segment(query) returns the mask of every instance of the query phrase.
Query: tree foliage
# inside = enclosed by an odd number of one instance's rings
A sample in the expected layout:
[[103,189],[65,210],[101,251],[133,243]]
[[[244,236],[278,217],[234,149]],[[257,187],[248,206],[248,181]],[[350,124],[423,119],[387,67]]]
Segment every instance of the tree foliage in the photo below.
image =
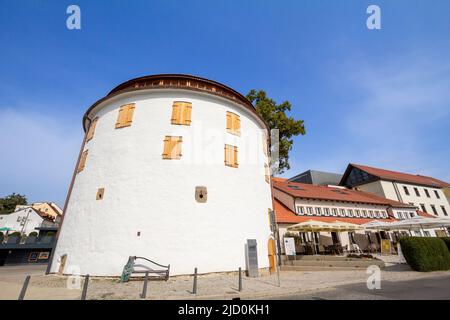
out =
[[282,173],[286,170],[290,169],[289,158],[289,153],[292,148],[294,136],[303,135],[306,133],[303,120],[297,120],[292,117],[287,115],[286,113],[291,111],[292,106],[289,101],[285,101],[280,104],[278,104],[272,99],[267,96],[265,91],[261,90],[257,91],[252,89],[247,95],[247,97],[255,107],[257,112],[267,123],[270,129],[279,129],[279,164],[276,173]]
[[5,214],[13,212],[17,204],[18,205],[26,205],[27,203],[27,199],[25,195],[18,194],[14,193],[12,193],[12,194],[2,198],[0,198],[0,214]]

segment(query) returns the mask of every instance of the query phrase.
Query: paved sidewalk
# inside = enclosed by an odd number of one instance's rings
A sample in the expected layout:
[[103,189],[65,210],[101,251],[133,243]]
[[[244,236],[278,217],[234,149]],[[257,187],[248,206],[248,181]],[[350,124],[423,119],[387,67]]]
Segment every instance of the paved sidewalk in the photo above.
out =
[[[340,286],[366,282],[368,275],[365,270],[354,270],[352,271],[289,272],[281,272],[281,286],[277,287],[277,279],[275,275],[253,278],[243,277],[243,292],[238,292],[238,275],[220,274],[198,275],[198,291],[196,295],[192,294],[193,276],[182,276],[170,278],[167,282],[161,281],[148,281],[147,299],[230,299],[238,297],[242,299],[261,299],[300,294]],[[81,289],[67,289],[68,278],[54,275],[45,276],[43,271],[33,270],[29,287],[25,299],[80,299]],[[88,299],[140,299],[143,285],[143,281],[131,281],[127,283],[119,283],[117,279],[93,278],[89,282]],[[450,272],[442,272],[420,273],[411,271],[408,266],[399,264],[393,261],[381,272],[381,281],[404,281],[449,276]],[[0,299],[17,299],[25,276],[27,270],[5,273],[5,268],[0,268]]]

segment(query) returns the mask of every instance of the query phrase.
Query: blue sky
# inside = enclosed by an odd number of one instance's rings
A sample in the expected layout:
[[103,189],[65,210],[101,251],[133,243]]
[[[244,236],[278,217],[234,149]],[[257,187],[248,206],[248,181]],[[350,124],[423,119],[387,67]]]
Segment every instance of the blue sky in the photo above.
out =
[[[0,161],[0,197],[13,192],[25,193],[31,201],[54,201],[63,205],[70,179],[82,139],[81,117],[87,108],[116,85],[131,78],[154,73],[186,73],[206,77],[226,84],[245,94],[251,89],[263,89],[277,101],[288,100],[293,104],[292,116],[305,120],[307,135],[296,138],[291,155],[291,170],[283,175],[289,177],[307,169],[343,172],[347,163],[351,162],[428,175],[450,181],[449,159],[450,97],[450,1],[313,0],[277,1],[254,0],[232,1],[219,0],[199,1],[121,1],[1,0],[0,5],[0,134],[2,146]],[[371,3],[381,7],[382,30],[366,29],[366,9]],[[75,3],[81,7],[81,30],[67,30],[66,25],[66,7]]]

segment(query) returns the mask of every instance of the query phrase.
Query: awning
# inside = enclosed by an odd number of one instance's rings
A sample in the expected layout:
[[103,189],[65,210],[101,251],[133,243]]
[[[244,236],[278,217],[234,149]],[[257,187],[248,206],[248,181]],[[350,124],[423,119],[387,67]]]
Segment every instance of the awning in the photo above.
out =
[[331,223],[331,224],[339,229],[338,231],[349,231],[362,230],[365,228],[359,225],[347,222],[344,222],[337,220]]
[[426,229],[446,227],[450,226],[450,219],[438,218],[432,218],[414,217],[416,218],[402,220],[390,223],[374,221],[363,225],[366,229],[391,230],[413,230]]
[[296,224],[287,228],[288,231],[312,232],[333,232],[348,231],[361,230],[364,228],[359,225],[341,221],[337,220],[330,223],[320,221],[316,220],[309,220],[304,222]]
[[287,228],[287,230],[291,231],[308,232],[313,232],[328,231],[326,232],[334,231],[331,226],[330,223],[323,222],[316,220],[307,220],[309,221],[302,222],[294,225]]

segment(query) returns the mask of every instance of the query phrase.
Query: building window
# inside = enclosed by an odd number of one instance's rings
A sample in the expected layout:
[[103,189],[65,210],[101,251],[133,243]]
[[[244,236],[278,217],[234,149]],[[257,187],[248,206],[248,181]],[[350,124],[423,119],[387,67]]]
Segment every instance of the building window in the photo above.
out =
[[120,128],[124,127],[131,126],[132,121],[135,107],[135,103],[124,105],[120,107],[118,116],[115,128]]
[[447,212],[444,206],[441,206],[441,209],[444,215],[447,216],[448,216]]
[[320,207],[316,207],[315,209],[316,215],[319,215],[317,216],[322,215],[322,211]]
[[430,195],[428,189],[424,189],[425,193],[428,198],[430,198]]
[[406,195],[410,195],[409,192],[408,188],[405,186],[403,186],[404,191]]
[[380,213],[377,209],[375,212],[375,216],[376,218],[380,218]]
[[346,213],[345,210],[346,209],[339,209],[340,212],[340,216],[344,217]]
[[348,209],[347,212],[349,217],[353,217],[353,210],[352,209]]
[[373,210],[369,210],[368,213],[369,211],[369,218],[373,218]]
[[224,153],[225,159],[224,161],[226,166],[228,166],[236,168],[238,167],[238,147],[236,146],[229,145],[225,144]]
[[182,137],[180,136],[166,136],[164,140],[164,148],[163,153],[162,155],[163,159],[173,159],[177,160],[181,159],[182,154],[181,151],[182,141]]
[[423,212],[427,212],[426,209],[425,205],[424,204],[420,204],[420,206]]
[[430,237],[431,235],[429,231],[425,231],[425,229],[423,232],[425,237]]
[[78,173],[84,170],[88,154],[88,150],[85,150],[81,155],[77,169],[77,173]]
[[420,194],[418,188],[414,187],[414,189],[416,196],[420,197]]
[[440,196],[437,190],[434,190],[435,195],[437,199],[440,199]]
[[324,212],[325,216],[329,216],[330,214],[330,209],[328,208],[324,208]]
[[332,214],[333,216],[337,216],[338,215],[338,211],[337,208],[332,208]]
[[188,126],[191,124],[191,120],[192,104],[189,102],[174,101],[172,108],[171,124],[178,125],[184,125]]
[[413,218],[415,217],[415,214],[412,212],[410,212],[410,217]]
[[431,208],[433,212],[436,216],[438,215],[437,211],[435,207],[435,205],[431,205]]
[[270,169],[268,165],[266,164],[264,164],[265,170],[265,181],[268,183],[270,183]]
[[362,214],[364,218],[367,218],[367,211],[366,210],[362,210]]
[[360,214],[360,210],[356,209],[358,210],[355,210],[355,215],[356,217],[360,217],[361,215]]
[[304,215],[305,211],[304,213],[304,207],[302,206],[297,206],[297,213],[301,215]]
[[96,126],[98,119],[98,117],[96,117],[91,123],[89,127],[89,129],[86,136],[86,142],[90,141],[93,138]]
[[104,196],[104,190],[106,189],[102,188],[98,188],[96,198],[96,200],[102,200]]
[[309,207],[305,208],[307,209],[307,214],[309,215],[313,215],[313,207]]
[[234,113],[228,111],[226,114],[226,128],[229,133],[240,136],[241,133],[240,116]]

